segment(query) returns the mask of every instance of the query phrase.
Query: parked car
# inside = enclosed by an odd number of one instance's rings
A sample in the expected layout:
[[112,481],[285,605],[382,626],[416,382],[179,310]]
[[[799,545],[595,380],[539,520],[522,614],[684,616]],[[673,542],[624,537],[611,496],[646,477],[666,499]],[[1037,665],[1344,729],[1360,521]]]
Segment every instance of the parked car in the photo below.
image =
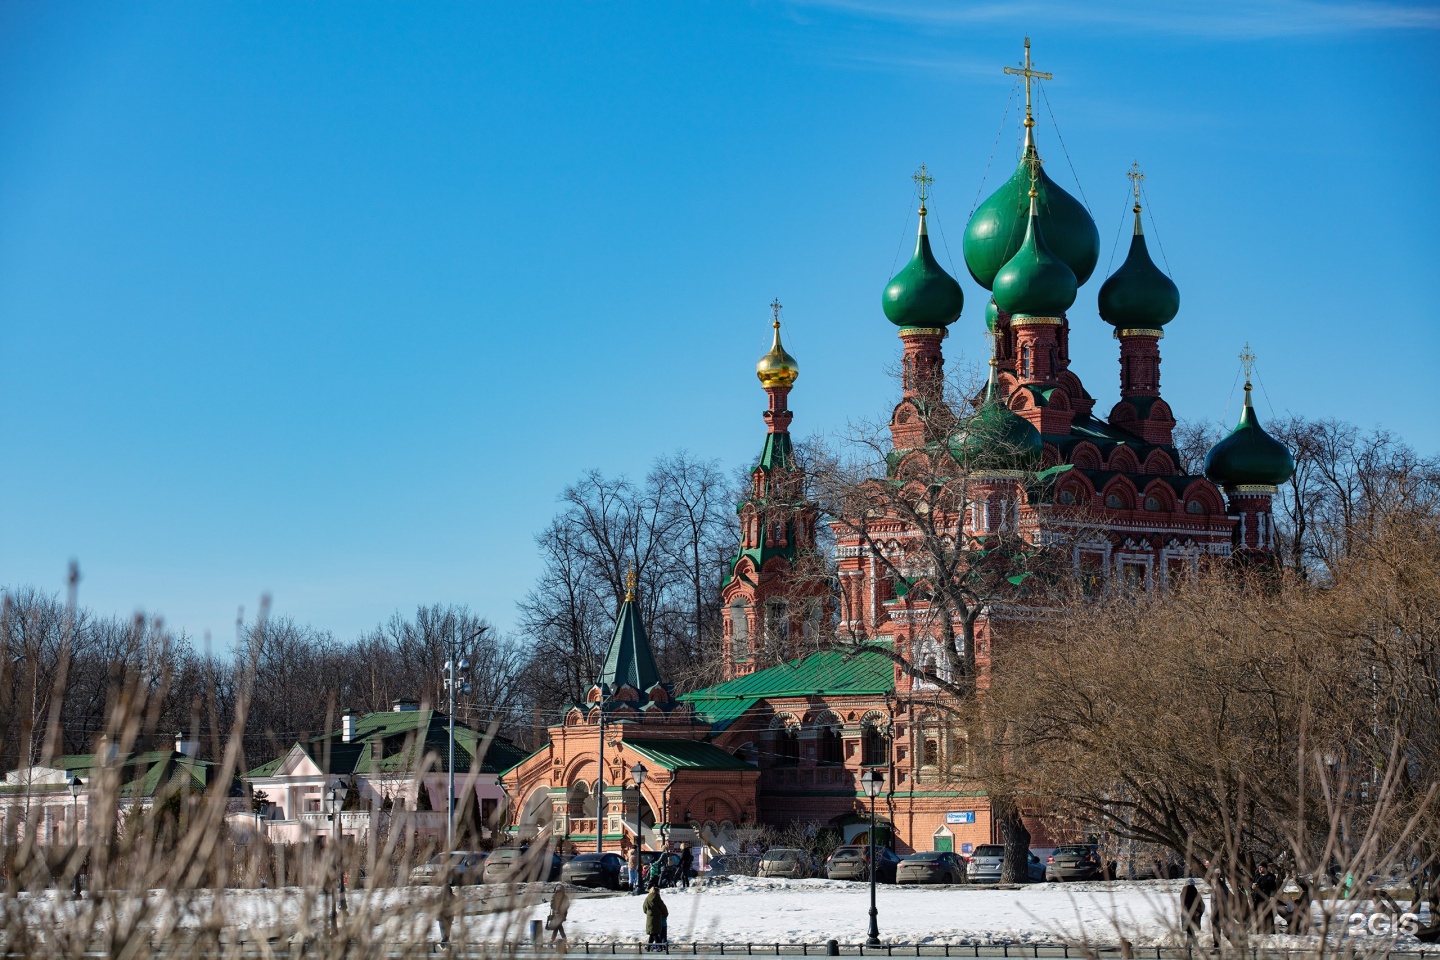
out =
[[425,863],[412,868],[409,874],[409,882],[414,885],[427,884],[442,884],[461,885],[481,883],[484,866],[487,856],[486,852],[454,851],[435,855]]
[[[826,878],[838,880],[868,880],[870,875],[869,845],[853,844],[837,847],[828,860],[826,866]],[[877,882],[896,883],[897,869],[901,859],[886,847],[877,846],[875,850],[875,874]]]
[[561,857],[544,847],[502,847],[493,851],[486,861],[483,873],[483,883],[501,883],[547,881],[559,880],[563,866]]
[[1104,871],[1099,855],[1097,846],[1092,844],[1075,844],[1058,847],[1046,864],[1045,879],[1055,881],[1103,879]]
[[966,863],[954,853],[938,851],[928,851],[912,854],[899,862],[896,875],[896,882],[902,884],[909,883],[928,884],[964,883],[966,878]]
[[714,879],[727,876],[756,876],[759,870],[760,858],[754,855],[738,854],[714,856],[709,859],[708,867],[702,875],[706,879]]
[[968,882],[999,882],[1003,864],[1004,846],[995,844],[977,845],[970,857],[968,864]]
[[[580,886],[595,887],[617,890],[622,887],[622,875],[626,874],[626,865],[618,854],[612,852],[579,854],[564,864],[560,877],[562,881]],[[628,884],[628,875],[624,879]]]
[[772,847],[763,854],[760,860],[758,873],[760,877],[799,879],[811,877],[816,873],[814,860],[809,854],[799,848]]
[[1038,856],[1036,851],[1032,850],[1028,852],[1027,861],[1027,880],[1031,882],[1044,882],[1046,879],[1046,861],[1044,861]]

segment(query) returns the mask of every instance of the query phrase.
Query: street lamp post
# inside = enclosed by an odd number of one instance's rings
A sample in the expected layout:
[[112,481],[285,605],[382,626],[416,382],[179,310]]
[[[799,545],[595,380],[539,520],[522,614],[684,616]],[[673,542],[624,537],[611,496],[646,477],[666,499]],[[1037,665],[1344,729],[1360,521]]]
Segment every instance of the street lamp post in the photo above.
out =
[[451,659],[447,660],[443,669],[448,698],[448,752],[447,775],[447,852],[453,852],[455,845],[455,791],[454,780],[455,758],[455,701],[457,693],[470,693],[470,684],[462,678],[470,666],[469,660],[462,658],[456,659],[459,647],[477,638],[485,628],[481,628],[463,641],[457,641],[458,632],[452,635]]
[[331,784],[330,791],[333,842],[335,846],[335,860],[338,877],[338,908],[343,911],[348,911],[345,887],[345,873],[343,859],[341,823],[341,812],[346,791],[346,785],[342,780],[338,779]]
[[[78,798],[83,788],[83,783],[77,775],[69,783],[69,788],[72,798],[72,841],[75,845],[77,858],[81,858],[79,839],[80,833],[78,811]],[[81,899],[81,867],[83,863],[83,858],[76,864],[74,881],[73,898],[77,900]]]
[[881,946],[879,935],[876,896],[875,834],[876,826],[875,799],[881,791],[884,780],[884,774],[873,768],[862,773],[861,780],[866,793],[870,799],[870,825],[868,837],[868,846],[869,858],[868,867],[870,890],[869,927],[865,944],[868,948]]
[[632,894],[638,892],[637,888],[643,884],[642,873],[641,846],[643,838],[641,816],[641,806],[642,798],[641,789],[648,773],[642,762],[637,761],[630,771],[631,775],[636,787],[637,800],[636,811],[636,829],[634,858],[635,862],[635,882],[632,886]]

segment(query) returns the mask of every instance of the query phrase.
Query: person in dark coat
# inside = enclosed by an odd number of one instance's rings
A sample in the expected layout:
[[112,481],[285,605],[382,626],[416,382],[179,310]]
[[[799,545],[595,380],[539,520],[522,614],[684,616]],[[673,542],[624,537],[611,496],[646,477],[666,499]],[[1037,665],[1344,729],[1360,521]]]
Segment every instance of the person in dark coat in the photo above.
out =
[[1257,866],[1252,889],[1252,898],[1256,919],[1258,932],[1269,934],[1275,931],[1274,921],[1277,904],[1277,897],[1280,887],[1278,875],[1271,864],[1262,863]]
[[1203,917],[1205,910],[1205,905],[1203,897],[1194,882],[1190,879],[1182,889],[1181,896],[1182,918],[1187,943],[1187,947],[1197,941],[1203,930]]
[[1222,941],[1228,932],[1226,926],[1231,905],[1231,891],[1223,877],[1217,875],[1211,880],[1212,898],[1211,896],[1210,922],[1213,947],[1218,950],[1222,948]]
[[452,886],[447,882],[442,889],[437,917],[440,933],[440,939],[442,946],[449,946],[452,928],[456,912],[455,894]]
[[668,951],[668,908],[661,897],[658,883],[653,882],[642,906],[646,915],[646,932],[648,936],[647,951]]
[[680,886],[686,890],[694,876],[694,853],[691,845],[687,844],[682,846],[679,856]]

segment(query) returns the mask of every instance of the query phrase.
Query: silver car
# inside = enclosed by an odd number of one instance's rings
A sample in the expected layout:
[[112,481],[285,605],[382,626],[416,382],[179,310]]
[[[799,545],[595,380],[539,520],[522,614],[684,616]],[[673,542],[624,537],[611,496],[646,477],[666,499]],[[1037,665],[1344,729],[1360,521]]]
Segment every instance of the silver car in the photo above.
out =
[[816,872],[814,860],[808,853],[797,848],[774,847],[767,850],[761,858],[758,873],[760,877],[798,879],[813,877]]
[[970,883],[987,883],[1000,882],[1004,853],[1004,845],[987,844],[976,846],[969,859],[967,874]]

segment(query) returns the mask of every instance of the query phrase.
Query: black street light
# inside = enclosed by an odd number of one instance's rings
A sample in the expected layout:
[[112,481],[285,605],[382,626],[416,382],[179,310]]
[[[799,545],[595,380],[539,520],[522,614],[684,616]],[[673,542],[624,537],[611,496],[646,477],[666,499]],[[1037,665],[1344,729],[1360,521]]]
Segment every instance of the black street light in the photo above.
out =
[[[69,783],[69,788],[72,798],[72,819],[74,824],[73,829],[72,841],[75,845],[77,861],[81,856],[79,839],[80,835],[80,823],[78,813],[78,798],[83,789],[83,783],[77,775]],[[81,868],[83,860],[76,862],[73,895],[74,900],[81,900]]]
[[868,837],[868,846],[869,857],[868,868],[870,887],[869,929],[865,943],[866,947],[878,947],[882,945],[879,936],[876,896],[875,834],[876,824],[875,801],[883,786],[884,774],[874,768],[866,770],[862,775],[861,779],[864,789],[870,800],[870,825]]
[[329,786],[329,796],[332,825],[332,838],[334,846],[334,863],[338,878],[338,898],[332,898],[331,915],[331,925],[332,933],[339,930],[335,911],[337,906],[339,910],[348,912],[345,890],[345,878],[342,851],[341,812],[347,789],[343,780],[338,779]]
[[642,762],[638,761],[629,771],[636,787],[637,798],[636,813],[635,864],[635,882],[632,886],[632,894],[638,892],[638,888],[643,886],[641,847],[643,836],[643,828],[641,820],[641,809],[642,797],[641,788],[648,774],[648,770],[644,767]]

